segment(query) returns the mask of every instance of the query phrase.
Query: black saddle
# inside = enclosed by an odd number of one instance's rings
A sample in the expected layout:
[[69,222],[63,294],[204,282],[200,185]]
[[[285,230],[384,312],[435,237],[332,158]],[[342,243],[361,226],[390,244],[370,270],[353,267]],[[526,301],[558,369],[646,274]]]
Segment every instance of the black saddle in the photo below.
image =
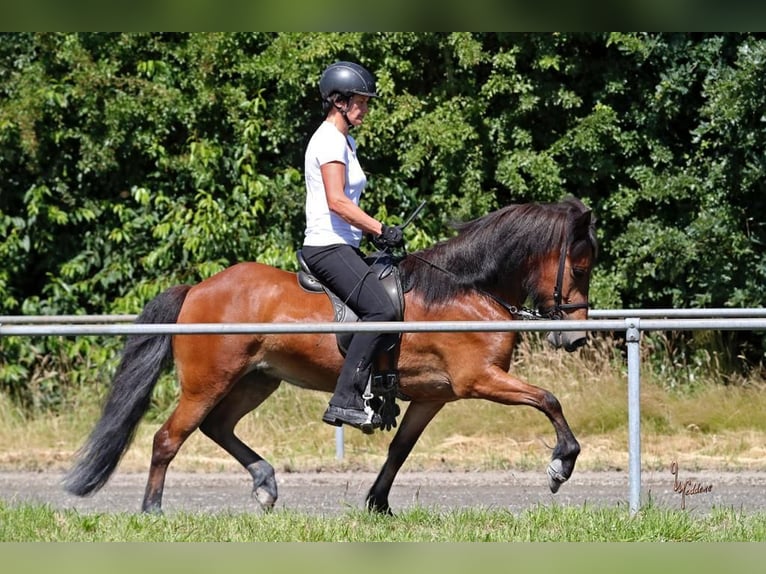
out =
[[[404,317],[405,301],[400,271],[392,257],[388,253],[381,252],[366,256],[365,260],[371,267],[372,271],[380,280],[390,298],[396,312],[397,320],[401,321]],[[331,301],[334,312],[334,322],[355,322],[359,320],[355,312],[338,296],[328,288],[323,285],[310,271],[299,249],[296,255],[299,263],[298,281],[301,287],[308,292],[317,293],[325,292]],[[339,349],[344,357],[353,334],[354,333],[337,333],[336,337]]]

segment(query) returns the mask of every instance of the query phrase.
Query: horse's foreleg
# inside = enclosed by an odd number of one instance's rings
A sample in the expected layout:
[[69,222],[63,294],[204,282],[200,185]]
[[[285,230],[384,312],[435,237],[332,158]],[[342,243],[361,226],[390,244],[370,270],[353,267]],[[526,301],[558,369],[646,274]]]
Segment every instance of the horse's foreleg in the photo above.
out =
[[224,397],[208,415],[200,426],[200,430],[230,454],[251,474],[253,481],[252,494],[263,510],[271,510],[276,502],[278,495],[274,469],[267,461],[241,441],[234,433],[234,428],[242,417],[253,410],[269,397],[280,386],[280,380],[260,376],[256,379],[253,374],[239,381],[229,394]]
[[429,402],[413,402],[409,405],[394,437],[389,445],[387,458],[367,496],[366,503],[368,510],[382,513],[391,514],[388,498],[394,480],[398,472],[425,428],[444,405],[444,402],[427,401]]
[[543,395],[541,411],[547,416],[553,425],[556,432],[557,439],[547,471],[551,493],[556,493],[562,484],[570,478],[575,466],[576,460],[580,453],[580,446],[565,418],[559,401],[553,394],[541,388]]
[[570,478],[580,451],[580,446],[564,416],[560,402],[551,392],[513,377],[498,368],[494,368],[489,374],[472,387],[471,396],[482,398],[509,405],[526,405],[534,407],[546,415],[554,427],[557,439],[547,471],[550,489],[554,494],[559,490],[560,486]]

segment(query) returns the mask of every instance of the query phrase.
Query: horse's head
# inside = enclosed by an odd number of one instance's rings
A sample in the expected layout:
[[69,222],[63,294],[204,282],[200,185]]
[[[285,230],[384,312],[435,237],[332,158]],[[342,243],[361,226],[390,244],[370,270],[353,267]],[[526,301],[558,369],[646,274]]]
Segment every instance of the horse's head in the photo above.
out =
[[[571,206],[564,235],[560,249],[552,251],[545,260],[544,269],[540,276],[542,284],[550,287],[542,291],[538,285],[539,308],[543,309],[543,314],[555,319],[584,320],[588,318],[588,297],[591,272],[596,260],[598,250],[594,227],[595,219],[590,210],[577,200],[570,200]],[[553,346],[571,352],[585,344],[587,340],[587,331],[554,331],[549,333],[547,339]]]

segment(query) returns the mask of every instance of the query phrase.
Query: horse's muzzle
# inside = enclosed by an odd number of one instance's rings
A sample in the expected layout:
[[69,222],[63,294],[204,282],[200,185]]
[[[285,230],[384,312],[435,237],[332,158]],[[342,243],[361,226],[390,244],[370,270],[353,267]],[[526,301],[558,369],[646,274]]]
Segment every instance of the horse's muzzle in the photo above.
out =
[[572,352],[583,346],[587,341],[587,331],[554,331],[548,333],[547,340],[553,347],[558,349],[563,348],[568,352]]

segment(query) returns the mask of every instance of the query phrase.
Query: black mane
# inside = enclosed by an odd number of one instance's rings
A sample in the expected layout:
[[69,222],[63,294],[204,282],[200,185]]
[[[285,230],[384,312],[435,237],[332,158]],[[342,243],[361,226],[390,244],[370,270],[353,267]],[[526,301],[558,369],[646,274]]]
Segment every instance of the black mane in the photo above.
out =
[[513,204],[471,221],[453,225],[458,234],[427,249],[410,254],[400,264],[409,285],[420,294],[426,304],[431,306],[446,302],[469,290],[477,288],[491,291],[495,287],[502,287],[508,278],[527,273],[522,279],[523,294],[537,298],[535,284],[537,277],[525,266],[554,250],[559,251],[565,239],[569,239],[571,252],[575,253],[586,247],[591,247],[595,257],[597,246],[592,216],[588,228],[580,229],[572,223],[589,209],[578,199],[570,197],[560,202]]

